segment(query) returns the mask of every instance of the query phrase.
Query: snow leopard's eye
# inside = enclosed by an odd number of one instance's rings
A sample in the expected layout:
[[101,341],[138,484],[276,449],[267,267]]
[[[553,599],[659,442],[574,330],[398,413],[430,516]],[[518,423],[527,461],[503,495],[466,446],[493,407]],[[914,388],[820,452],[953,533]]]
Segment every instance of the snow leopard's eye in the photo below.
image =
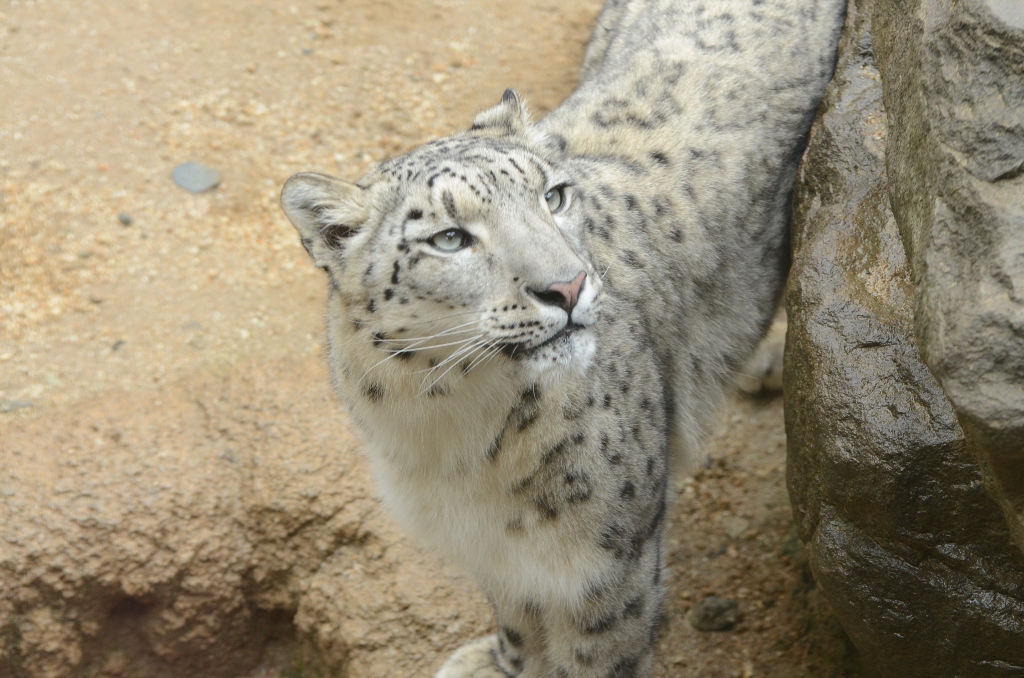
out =
[[566,204],[566,199],[565,190],[566,186],[562,185],[553,188],[546,192],[544,198],[551,213],[554,214],[562,210]]
[[456,251],[469,245],[471,241],[471,236],[466,232],[460,229],[450,229],[433,234],[428,241],[435,247],[440,250],[448,252]]

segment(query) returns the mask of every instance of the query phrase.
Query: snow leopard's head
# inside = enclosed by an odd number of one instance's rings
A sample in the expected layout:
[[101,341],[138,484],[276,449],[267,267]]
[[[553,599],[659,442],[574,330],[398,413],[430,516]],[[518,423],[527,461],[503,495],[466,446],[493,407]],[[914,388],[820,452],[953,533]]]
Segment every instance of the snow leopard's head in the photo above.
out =
[[594,351],[593,326],[599,315],[602,282],[584,250],[579,201],[574,200],[573,179],[541,155],[519,96],[508,89],[499,104],[478,116],[469,131],[422,146],[405,155],[386,162],[354,185],[326,175],[305,173],[290,177],[282,192],[282,205],[315,263],[329,274],[334,306],[332,320],[346,325],[331,328],[332,349],[344,351],[350,345],[372,345],[391,369],[429,369],[438,380],[450,369],[449,379],[486,362],[512,361],[543,374],[587,366]]

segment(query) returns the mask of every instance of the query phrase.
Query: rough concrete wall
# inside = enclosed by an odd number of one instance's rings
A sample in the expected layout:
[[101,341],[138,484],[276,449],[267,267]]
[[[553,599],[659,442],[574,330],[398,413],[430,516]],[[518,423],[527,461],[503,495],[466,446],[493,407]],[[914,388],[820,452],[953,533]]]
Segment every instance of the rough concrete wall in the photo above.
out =
[[[359,661],[358,675],[391,676],[396,662],[371,650],[396,646],[413,658],[456,644],[467,631],[484,632],[492,619],[483,597],[461,576],[437,577],[437,561],[400,537],[379,507],[353,437],[329,392],[328,381],[319,360],[261,364],[259,373],[240,365],[220,377],[200,376],[170,388],[78,403],[73,420],[51,428],[43,417],[26,426],[5,426],[0,438],[0,678],[49,678],[111,676],[242,678],[277,650],[286,665],[294,661],[306,676],[343,674]],[[454,618],[465,628],[460,636]]]
[[789,452],[788,482],[800,536],[807,544],[813,574],[873,673],[896,678],[1024,676],[1024,555],[1015,548],[999,502],[990,493],[947,396],[920,356],[914,330],[915,288],[897,221],[890,210],[885,153],[892,121],[887,122],[880,75],[873,61],[871,0],[852,1],[838,69],[816,122],[797,187],[786,362],[786,411]]

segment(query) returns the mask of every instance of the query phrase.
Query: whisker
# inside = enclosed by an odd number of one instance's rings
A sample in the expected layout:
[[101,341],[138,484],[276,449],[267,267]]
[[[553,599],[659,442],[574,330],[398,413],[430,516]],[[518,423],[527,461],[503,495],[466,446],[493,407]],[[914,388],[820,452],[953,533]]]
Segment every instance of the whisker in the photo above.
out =
[[[431,382],[429,386],[421,390],[420,395],[421,395],[429,391],[438,383],[453,369],[457,366],[458,362],[456,361],[450,366],[439,376]],[[489,344],[489,340],[482,340],[469,351],[468,352],[469,354]]]
[[370,368],[371,369],[384,362],[403,354],[408,354],[435,348],[441,348],[451,346],[456,346],[474,341],[478,335],[474,335],[451,342],[414,347],[407,347],[399,350],[397,349],[390,352],[387,356]]
[[419,372],[428,372],[435,371],[440,369],[449,363],[462,359],[477,349],[487,344],[488,340],[480,338],[472,344],[456,350],[448,357],[439,363],[425,370]]
[[495,349],[487,359],[479,366],[482,367],[493,359],[502,353],[504,347],[500,345],[495,347]]
[[416,347],[410,347],[400,350],[395,350],[366,370],[360,379],[359,383],[368,376],[370,372],[386,362],[395,358],[404,353],[412,353],[433,348],[438,348],[470,343],[476,340],[479,336],[475,335],[457,341],[438,345],[432,345]]
[[464,343],[473,339],[475,337],[468,337],[456,341],[445,343],[424,345],[413,348],[407,348],[399,350],[395,349],[394,353],[406,353],[422,351],[432,349],[458,345]]
[[441,362],[426,369],[417,371],[417,373],[427,372],[439,369],[450,362],[458,359],[466,353],[466,348],[456,350]]
[[473,369],[473,368],[482,364],[484,360],[494,355],[495,352],[501,349],[501,345],[495,345],[492,343],[482,354],[474,359],[466,370],[467,373]]
[[[391,343],[417,341],[422,340],[427,340],[440,337],[449,334],[458,332],[462,328],[477,324],[475,320],[443,331],[435,334],[419,337],[412,337],[390,338],[382,339],[383,342]],[[471,330],[462,330],[466,332]]]
[[393,352],[388,355],[376,363],[365,371],[363,375],[360,379],[358,383],[361,383],[370,373],[372,371],[378,367],[386,362],[395,358],[401,353],[399,352]]
[[429,318],[421,318],[408,321],[412,324],[437,323],[467,315],[483,313],[478,309],[473,310],[462,311]]
[[487,365],[494,358],[502,352],[504,346],[498,345],[491,352],[477,367],[483,367]]
[[463,372],[468,373],[474,366],[481,357],[487,354],[487,352],[491,350],[494,344],[494,340],[485,340],[481,347],[481,353],[470,360]]

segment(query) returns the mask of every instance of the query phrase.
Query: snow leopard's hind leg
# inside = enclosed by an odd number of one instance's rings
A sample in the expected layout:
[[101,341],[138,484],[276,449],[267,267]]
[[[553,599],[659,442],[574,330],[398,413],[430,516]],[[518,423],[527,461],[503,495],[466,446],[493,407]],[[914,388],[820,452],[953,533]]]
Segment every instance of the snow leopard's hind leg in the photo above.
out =
[[739,369],[734,382],[741,391],[753,395],[780,391],[783,387],[782,379],[783,373],[783,358],[787,326],[787,315],[784,307],[779,309],[768,332],[753,355]]

